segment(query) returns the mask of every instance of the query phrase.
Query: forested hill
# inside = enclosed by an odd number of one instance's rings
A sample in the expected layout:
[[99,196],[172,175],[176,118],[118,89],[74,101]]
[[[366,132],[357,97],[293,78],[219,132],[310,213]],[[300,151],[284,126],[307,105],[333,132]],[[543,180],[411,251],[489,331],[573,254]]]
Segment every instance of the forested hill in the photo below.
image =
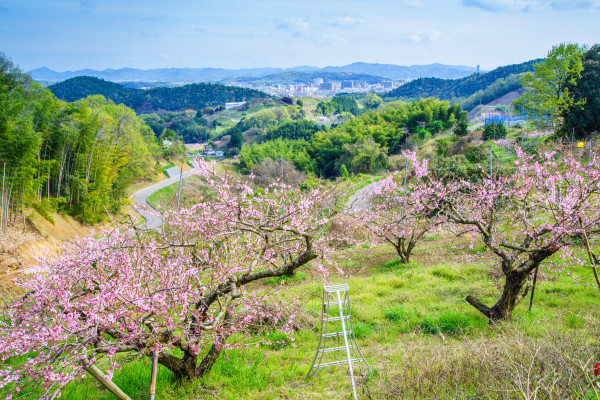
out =
[[159,110],[178,111],[189,109],[195,110],[222,105],[226,102],[244,101],[255,98],[263,98],[269,95],[256,90],[213,84],[190,84],[178,87],[148,89],[148,90],[128,88],[119,84],[92,77],[75,77],[50,86],[49,89],[60,99],[71,102],[92,95],[99,94],[118,103],[122,103],[133,109],[138,113],[151,113]]
[[436,78],[420,78],[412,81],[389,92],[384,95],[385,98],[413,99],[435,97],[444,100],[453,100],[464,99],[480,91],[484,91],[491,85],[500,80],[504,80],[508,83],[504,85],[496,85],[498,89],[497,98],[521,87],[516,78],[511,76],[521,74],[533,70],[533,65],[541,61],[541,59],[537,59],[518,64],[504,66],[483,74],[473,74],[467,77],[453,80],[449,80]]
[[84,76],[78,76],[50,86],[49,88],[55,96],[62,100],[69,102],[73,102],[91,95],[100,95],[112,100],[118,104],[123,103],[129,98],[133,97],[139,90],[126,87],[122,85],[97,78]]

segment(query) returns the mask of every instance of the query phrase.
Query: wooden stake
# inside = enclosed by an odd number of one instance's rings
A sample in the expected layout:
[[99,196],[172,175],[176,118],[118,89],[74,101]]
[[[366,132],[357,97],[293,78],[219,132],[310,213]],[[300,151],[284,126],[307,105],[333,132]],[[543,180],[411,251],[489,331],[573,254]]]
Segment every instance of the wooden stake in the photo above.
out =
[[600,280],[597,272],[596,265],[593,254],[590,247],[585,229],[583,227],[582,221],[581,217],[579,217],[580,227],[581,225],[584,241],[584,243],[586,247],[587,253],[591,263],[594,274],[595,279],[597,283],[599,289],[600,291]]
[[537,265],[534,274],[534,278],[531,295],[530,298],[529,311],[531,311],[533,303],[535,289],[536,287],[539,265]]
[[108,390],[120,400],[131,400],[131,398],[125,394],[122,390],[111,381],[106,379],[103,374],[95,365],[87,366],[84,363],[84,370],[92,376]]

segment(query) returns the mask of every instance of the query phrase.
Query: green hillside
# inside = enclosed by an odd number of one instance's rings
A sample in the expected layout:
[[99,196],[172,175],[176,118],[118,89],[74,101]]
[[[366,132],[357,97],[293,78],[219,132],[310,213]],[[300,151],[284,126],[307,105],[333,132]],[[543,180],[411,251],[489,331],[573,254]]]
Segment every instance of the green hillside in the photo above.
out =
[[84,76],[79,76],[51,85],[48,87],[57,98],[69,102],[73,102],[91,95],[100,95],[112,100],[118,104],[123,103],[128,99],[136,95],[138,90],[126,87],[116,83],[97,78]]
[[[534,64],[542,61],[538,59],[518,64],[504,66],[483,74],[474,74],[464,78],[454,80],[450,80],[435,78],[421,78],[410,82],[383,95],[387,100],[396,99],[414,99],[431,97],[435,97],[444,100],[458,100],[465,99],[481,91],[486,91],[491,85],[496,84],[486,95],[489,101],[520,88],[518,80],[518,75],[532,70]],[[475,102],[471,101],[466,109],[471,109]]]
[[151,113],[159,110],[178,111],[189,109],[200,109],[222,105],[226,102],[242,101],[257,98],[264,98],[268,96],[264,93],[256,90],[213,84],[192,84],[176,87],[162,87],[145,90],[141,89],[128,88],[119,84],[92,77],[75,77],[50,86],[49,89],[60,99],[71,102],[92,95],[99,94],[118,103],[122,103],[132,108],[138,113]]

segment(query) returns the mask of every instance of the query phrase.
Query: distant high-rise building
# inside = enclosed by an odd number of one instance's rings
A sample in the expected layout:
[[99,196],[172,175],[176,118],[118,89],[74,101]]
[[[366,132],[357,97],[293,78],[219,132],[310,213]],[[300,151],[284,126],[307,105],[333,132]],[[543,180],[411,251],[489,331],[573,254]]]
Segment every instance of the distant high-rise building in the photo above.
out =
[[297,87],[297,91],[300,93],[304,93],[305,91],[305,85],[303,84],[299,84]]
[[319,89],[322,91],[332,91],[333,89],[333,82],[324,82],[319,85]]
[[383,81],[382,83],[382,87],[385,89],[392,89],[393,87],[393,82],[391,81]]
[[318,86],[322,84],[323,82],[323,78],[317,78],[315,79],[314,80],[314,84]]
[[343,80],[341,84],[341,89],[353,89],[354,87],[354,81],[350,80]]
[[478,65],[477,64],[476,69],[477,74],[479,74],[480,70],[480,65]]

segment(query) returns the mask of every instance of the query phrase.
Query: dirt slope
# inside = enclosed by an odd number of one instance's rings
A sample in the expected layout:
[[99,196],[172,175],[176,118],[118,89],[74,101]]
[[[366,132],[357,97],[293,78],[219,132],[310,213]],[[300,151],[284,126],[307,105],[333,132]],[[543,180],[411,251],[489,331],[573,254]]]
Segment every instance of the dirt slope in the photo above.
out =
[[56,213],[52,214],[54,224],[34,212],[28,219],[29,221],[24,230],[22,222],[9,227],[6,235],[0,235],[0,297],[12,293],[14,289],[11,284],[14,279],[18,277],[19,272],[31,265],[37,265],[37,258],[46,252],[54,255],[62,243],[82,237],[90,233],[92,229],[87,225],[82,224],[68,216],[61,215]]

